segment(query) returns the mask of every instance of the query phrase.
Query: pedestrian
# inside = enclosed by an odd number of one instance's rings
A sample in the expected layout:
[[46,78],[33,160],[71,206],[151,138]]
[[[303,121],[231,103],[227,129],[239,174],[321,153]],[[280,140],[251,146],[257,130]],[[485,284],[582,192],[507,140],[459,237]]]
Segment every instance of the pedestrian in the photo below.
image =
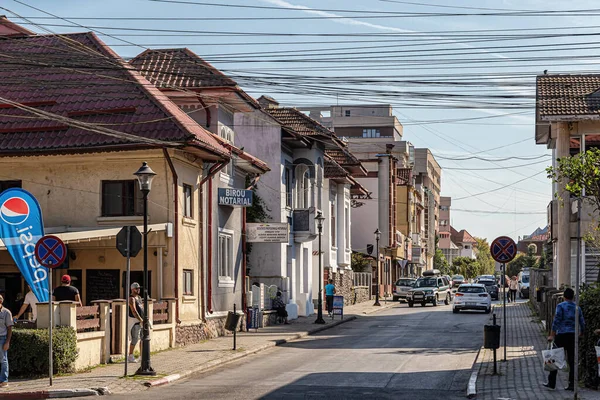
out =
[[[141,325],[145,314],[142,300],[140,294],[141,287],[136,281],[130,285],[130,293],[128,303],[128,331],[130,335],[131,342],[129,348],[128,362],[136,363],[137,361],[134,355],[135,346],[140,340]],[[140,355],[141,353],[141,341],[140,343]]]
[[14,319],[17,320],[24,314],[28,307],[31,307],[31,321],[37,321],[37,303],[39,301],[28,284],[28,292],[26,295],[22,305],[19,311]]
[[0,294],[0,347],[1,345],[0,354],[0,388],[8,386],[9,367],[8,362],[8,350],[9,350],[12,333],[12,327],[14,324],[10,310],[2,305],[4,298]]
[[71,285],[71,277],[68,275],[63,275],[61,279],[61,286],[55,288],[52,294],[53,296],[53,301],[72,301],[76,302],[80,306],[82,306],[80,295],[78,289]]
[[517,301],[516,300],[516,295],[518,288],[518,281],[516,276],[513,276],[509,283],[509,287],[510,293],[509,299],[513,302]]
[[[556,346],[565,350],[569,368],[569,385],[564,390],[574,391],[574,370],[575,324],[575,318],[576,306],[579,310],[580,336],[583,336],[583,332],[585,328],[585,323],[582,311],[573,301],[574,295],[573,289],[568,288],[563,292],[564,301],[557,305],[551,333],[548,337],[548,342],[554,342]],[[556,384],[557,371],[550,371],[548,378],[548,382],[542,385],[553,390]]]
[[272,308],[277,311],[277,316],[278,318],[283,320],[285,324],[289,324],[288,319],[288,314],[287,312],[285,303],[282,298],[282,292],[278,291],[275,298],[272,303]]
[[336,292],[335,286],[333,283],[333,279],[328,279],[328,283],[325,287],[326,301],[326,306],[329,316],[331,316],[333,312],[333,301],[334,295]]

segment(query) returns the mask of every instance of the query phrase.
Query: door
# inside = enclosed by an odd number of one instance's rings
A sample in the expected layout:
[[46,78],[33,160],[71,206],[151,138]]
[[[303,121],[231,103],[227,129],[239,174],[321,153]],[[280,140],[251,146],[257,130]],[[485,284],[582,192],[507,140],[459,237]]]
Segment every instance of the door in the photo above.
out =
[[9,273],[7,274],[0,274],[0,293],[4,299],[3,306],[9,309],[13,315],[17,314],[23,302],[25,294],[22,289],[22,276],[18,273]]

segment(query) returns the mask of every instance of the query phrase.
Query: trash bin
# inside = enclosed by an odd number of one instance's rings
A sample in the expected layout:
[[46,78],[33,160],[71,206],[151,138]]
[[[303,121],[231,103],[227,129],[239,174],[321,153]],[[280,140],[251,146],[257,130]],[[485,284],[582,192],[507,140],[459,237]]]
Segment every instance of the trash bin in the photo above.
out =
[[229,311],[225,323],[225,329],[229,331],[234,331],[236,330],[240,320],[241,316],[240,314]]
[[500,346],[500,325],[484,325],[484,348],[489,349],[498,349]]

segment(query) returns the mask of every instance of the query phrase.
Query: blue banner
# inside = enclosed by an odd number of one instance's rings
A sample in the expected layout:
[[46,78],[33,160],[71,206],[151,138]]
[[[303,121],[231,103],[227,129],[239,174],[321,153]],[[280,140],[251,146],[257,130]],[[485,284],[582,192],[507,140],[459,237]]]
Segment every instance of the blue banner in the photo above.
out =
[[45,302],[49,301],[48,280],[48,270],[40,265],[35,256],[35,246],[37,242],[44,234],[42,215],[39,203],[29,192],[19,188],[12,188],[0,193],[0,237],[17,266],[39,302]]

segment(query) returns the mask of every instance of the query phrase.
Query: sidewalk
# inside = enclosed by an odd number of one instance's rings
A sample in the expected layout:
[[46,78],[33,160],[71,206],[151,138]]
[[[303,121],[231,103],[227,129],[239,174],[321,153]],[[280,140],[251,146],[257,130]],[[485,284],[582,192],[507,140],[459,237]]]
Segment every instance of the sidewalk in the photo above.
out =
[[[55,377],[52,387],[48,386],[48,378],[28,380],[11,379],[8,389],[0,389],[0,399],[37,399],[57,397],[72,397],[81,396],[81,392],[75,392],[74,389],[88,389],[107,388],[110,393],[130,393],[148,390],[147,382],[153,380],[160,384],[167,383],[195,373],[207,370],[246,356],[332,327],[355,319],[359,316],[372,313],[399,304],[395,302],[381,300],[381,307],[373,307],[373,300],[344,308],[345,315],[343,321],[337,316],[333,322],[325,313],[326,325],[315,325],[316,314],[310,317],[301,317],[287,325],[276,325],[249,332],[237,332],[237,351],[232,351],[233,335],[221,337],[197,344],[165,351],[152,355],[152,365],[158,375],[145,380],[138,377],[123,377],[124,363],[111,364],[97,367],[87,372]],[[129,374],[133,375],[140,364],[129,364]],[[48,394],[50,389],[56,392]]]
[[[568,383],[568,374],[564,372],[559,372],[556,391],[551,391],[541,385],[547,380],[547,373],[543,369],[542,351],[547,347],[546,335],[543,331],[543,327],[526,302],[508,304],[506,310],[507,318],[507,361],[503,363],[504,351],[504,332],[501,330],[501,346],[497,351],[497,375],[493,375],[493,350],[481,348],[473,369],[477,373],[476,394],[477,399],[503,399],[552,400],[573,399],[573,392],[568,392],[563,389]],[[579,393],[581,399],[600,399],[600,393],[588,389],[580,388]],[[497,318],[497,323],[503,327],[503,310],[501,305],[494,307]]]

